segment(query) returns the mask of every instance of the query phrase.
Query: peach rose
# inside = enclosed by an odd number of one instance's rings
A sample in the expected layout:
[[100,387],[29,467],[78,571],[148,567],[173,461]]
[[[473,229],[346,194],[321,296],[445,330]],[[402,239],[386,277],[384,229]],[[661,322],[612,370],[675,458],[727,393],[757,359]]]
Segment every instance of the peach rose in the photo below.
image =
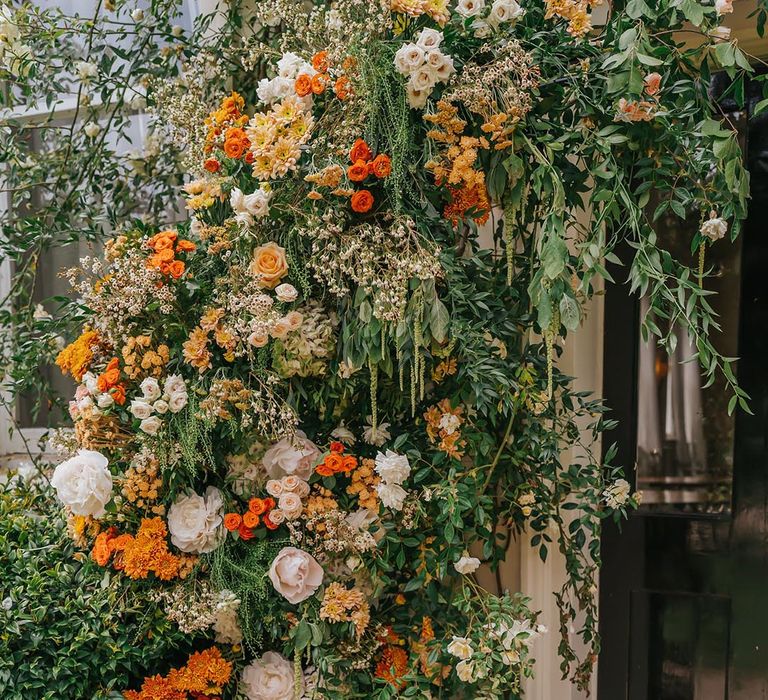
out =
[[271,328],[270,333],[274,338],[279,339],[285,339],[290,331],[291,329],[291,324],[287,318],[282,318],[277,320]]
[[269,289],[274,289],[288,272],[288,266],[285,254],[285,249],[273,242],[270,242],[257,248],[254,252],[250,268],[251,273],[260,277],[262,286]]
[[269,570],[269,577],[275,589],[292,604],[297,604],[312,596],[322,584],[324,576],[324,571],[316,559],[306,552],[294,547],[283,547],[273,561]]
[[249,335],[248,339],[248,343],[254,347],[258,348],[263,347],[268,343],[269,337],[265,331],[261,330],[256,330]]

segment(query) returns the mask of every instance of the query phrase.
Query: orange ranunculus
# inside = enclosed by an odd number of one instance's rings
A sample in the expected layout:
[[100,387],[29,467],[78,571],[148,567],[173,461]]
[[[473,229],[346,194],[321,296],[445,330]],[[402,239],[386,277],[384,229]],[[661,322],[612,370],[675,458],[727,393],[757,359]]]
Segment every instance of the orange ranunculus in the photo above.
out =
[[209,158],[204,162],[204,166],[205,170],[211,173],[217,173],[221,169],[221,165],[217,159],[213,158]]
[[243,525],[248,528],[251,529],[255,528],[259,525],[260,519],[259,515],[256,514],[249,510],[244,513],[243,518]]
[[196,249],[196,244],[191,241],[184,239],[178,241],[176,248],[176,252],[194,252]]
[[352,93],[351,83],[347,76],[341,75],[335,82],[333,89],[334,93],[338,99],[343,101],[349,98]]
[[110,546],[110,542],[116,535],[116,528],[112,527],[97,536],[92,549],[91,555],[95,562],[100,566],[106,566],[112,554],[113,550]]
[[171,276],[175,279],[179,279],[184,273],[185,269],[185,263],[180,260],[175,260],[169,264],[169,272]]
[[373,195],[367,190],[363,189],[356,192],[351,198],[351,204],[352,210],[358,213],[366,213],[372,208],[374,201]]
[[353,182],[361,182],[365,180],[368,175],[368,165],[364,160],[359,160],[349,167],[347,172],[349,179]]
[[358,465],[357,458],[351,455],[343,456],[343,471],[348,473],[356,469]]
[[370,165],[372,173],[378,178],[382,179],[388,177],[391,173],[391,159],[385,154],[378,154]]
[[312,58],[312,64],[314,69],[319,72],[324,73],[328,71],[329,65],[328,52],[323,50],[316,53]]
[[319,73],[312,77],[311,84],[312,93],[316,95],[322,94],[325,90],[329,81],[329,76],[323,73]]
[[238,513],[233,512],[225,514],[223,521],[224,527],[229,531],[233,531],[238,530],[242,522],[241,516]]
[[265,500],[260,498],[252,498],[249,502],[249,511],[256,515],[260,515],[264,514],[267,510],[267,504]]
[[263,523],[267,529],[272,530],[276,530],[279,526],[271,521],[268,514],[265,514],[263,518]]
[[116,384],[110,391],[112,397],[115,403],[121,406],[125,404],[126,398],[126,391],[125,386],[121,384]]
[[301,73],[296,78],[294,87],[296,94],[300,97],[305,97],[312,93],[312,79],[307,73]]
[[254,534],[253,530],[247,527],[243,524],[241,524],[238,530],[239,535],[242,540],[249,540],[253,538]]
[[233,159],[238,159],[242,157],[245,152],[247,147],[245,141],[240,139],[227,139],[224,144],[224,151],[226,156]]
[[350,151],[349,156],[351,162],[356,163],[359,159],[366,162],[372,159],[372,152],[365,140],[358,138],[354,143]]

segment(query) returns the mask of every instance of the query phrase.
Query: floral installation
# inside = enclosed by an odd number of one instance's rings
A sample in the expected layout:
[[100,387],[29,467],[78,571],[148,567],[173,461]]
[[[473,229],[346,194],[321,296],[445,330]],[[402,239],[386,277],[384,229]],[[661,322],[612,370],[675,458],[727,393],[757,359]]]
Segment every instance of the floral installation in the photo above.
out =
[[[57,366],[77,384],[68,410],[75,432],[51,478],[76,541],[104,577],[105,585],[132,592],[190,643],[121,688],[125,698],[286,700],[359,697],[519,697],[535,666],[530,642],[546,632],[524,594],[480,588],[479,567],[499,569],[510,539],[527,528],[542,559],[552,550],[564,557],[569,577],[557,594],[563,673],[587,689],[599,648],[595,589],[601,520],[624,517],[640,500],[597,442],[609,425],[602,402],[577,391],[556,366],[562,337],[577,329],[620,239],[640,250],[629,271],[634,288],[653,294],[645,327],[654,330],[653,316],[676,315],[704,348],[705,373],[722,372],[736,401],[746,400],[725,359],[710,349],[701,289],[676,261],[657,269],[649,189],[662,193],[658,213],[695,214],[702,222],[691,249],[737,234],[745,210],[746,180],[734,135],[717,121],[687,71],[688,59],[658,38],[690,20],[735,74],[744,54],[712,34],[729,4],[657,14],[642,2],[601,29],[591,26],[596,1],[385,0],[300,3],[272,0],[257,3],[248,22],[258,29],[232,55],[238,77],[226,91],[225,66],[190,56],[182,79],[156,82],[147,95],[156,119],[182,153],[186,217],[172,223],[123,217],[103,252],[66,273],[78,298],[67,309],[79,328],[55,354]],[[568,458],[565,443],[584,448]],[[576,217],[588,203],[589,224]]]

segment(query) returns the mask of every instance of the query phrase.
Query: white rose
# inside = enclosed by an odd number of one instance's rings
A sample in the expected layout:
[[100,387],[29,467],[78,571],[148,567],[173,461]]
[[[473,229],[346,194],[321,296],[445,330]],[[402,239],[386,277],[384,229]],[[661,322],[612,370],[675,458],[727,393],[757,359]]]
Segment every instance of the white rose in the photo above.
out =
[[144,432],[150,435],[156,435],[159,430],[162,426],[162,420],[157,416],[152,416],[143,420],[142,420],[139,427]]
[[284,547],[274,559],[269,570],[269,577],[275,589],[292,604],[300,603],[313,595],[318,588],[322,585],[324,574],[322,567],[310,554],[294,547]]
[[169,406],[167,402],[161,399],[156,401],[153,405],[155,412],[161,415],[163,415],[167,413],[169,409]]
[[400,485],[410,476],[411,468],[407,456],[398,454],[388,449],[386,453],[378,452],[375,459],[375,470],[386,483]]
[[131,17],[135,22],[139,22],[143,20],[144,18],[144,12],[142,9],[138,8],[134,9],[131,13]]
[[243,637],[242,631],[239,625],[236,608],[231,607],[227,607],[218,611],[214,624],[215,638],[216,642],[226,644],[241,644]]
[[274,86],[271,80],[264,78],[258,82],[256,93],[257,92],[258,99],[267,104],[269,104],[275,99]]
[[149,377],[141,381],[140,388],[145,399],[149,401],[153,401],[161,396],[161,390],[157,379]]
[[475,680],[475,663],[467,660],[461,660],[456,666],[456,672],[460,680],[464,682],[471,683]]
[[180,393],[187,393],[186,383],[181,376],[177,374],[168,375],[165,380],[163,386],[164,393],[170,395]]
[[715,0],[715,8],[718,15],[721,15],[733,12],[733,0]]
[[718,217],[716,212],[712,210],[709,217],[701,226],[700,231],[702,235],[708,238],[713,242],[723,238],[726,234],[728,229],[728,225],[726,221]]
[[310,65],[309,71],[302,70],[308,65],[301,57],[291,52],[285,52],[277,62],[278,76],[288,78],[295,79],[299,73],[312,71],[313,75],[315,72]]
[[297,431],[296,435],[284,438],[269,448],[264,455],[262,461],[267,473],[271,478],[276,479],[288,475],[294,474],[305,480],[309,480],[315,465],[320,455],[320,451],[306,436],[302,431]]
[[394,63],[397,71],[403,75],[409,75],[422,66],[425,59],[425,54],[424,49],[414,44],[406,44],[399,49],[395,54]]
[[457,14],[464,18],[468,18],[476,16],[484,10],[485,6],[485,0],[459,0],[456,9]]
[[406,92],[408,100],[409,106],[414,109],[422,109],[426,106],[430,91],[424,90],[417,90],[409,83],[406,87]]
[[432,49],[437,48],[441,43],[443,39],[443,34],[435,29],[425,28],[420,33],[416,41],[417,45],[426,51]]
[[464,555],[454,564],[454,567],[459,574],[468,575],[475,572],[479,568],[481,561],[477,558]]
[[618,479],[605,490],[603,494],[609,508],[616,509],[626,504],[629,498],[631,490],[630,484],[623,478]]
[[412,74],[409,80],[409,85],[418,91],[431,91],[431,90],[437,82],[437,75],[432,69],[427,66],[419,69]]
[[285,515],[281,509],[275,508],[269,512],[268,516],[271,522],[275,525],[279,525],[283,523],[285,519]]
[[206,553],[212,551],[218,546],[225,531],[221,526],[223,518],[223,501],[221,493],[216,487],[208,486],[204,497],[193,492],[178,498],[168,511],[167,521],[172,543],[180,550],[187,553]]
[[495,0],[492,6],[488,20],[493,24],[497,24],[517,20],[526,13],[515,0]]
[[87,450],[80,450],[76,456],[59,464],[56,468],[50,482],[56,490],[59,500],[69,507],[74,515],[100,517],[105,514],[105,506],[112,497],[112,476],[108,468],[108,459],[98,452]]
[[300,480],[298,486],[294,492],[302,499],[307,497],[310,492],[310,488],[308,482]]
[[278,501],[278,506],[288,520],[294,520],[301,516],[303,506],[301,498],[296,493],[290,492],[283,492]]
[[188,396],[186,391],[171,394],[168,399],[168,407],[172,413],[178,413],[188,404]]
[[148,418],[153,414],[153,407],[147,401],[140,399],[136,399],[131,402],[129,410],[134,417],[140,420]]
[[279,301],[289,303],[295,301],[298,296],[298,292],[293,285],[286,283],[282,283],[275,288],[275,293]]
[[283,492],[283,486],[281,480],[270,479],[272,480],[267,481],[266,488],[267,493],[271,496],[278,498]]
[[290,475],[282,478],[281,481],[282,490],[285,491],[294,492],[298,491],[300,484],[305,482],[298,477],[294,475]]
[[375,523],[379,520],[378,514],[370,510],[363,508],[359,508],[359,509],[348,514],[345,519],[348,525],[354,529],[363,532],[369,531],[371,525]]
[[407,493],[401,486],[394,484],[379,483],[377,487],[377,492],[382,503],[385,507],[398,511],[402,510]]
[[[294,667],[293,663],[278,653],[270,651],[255,660],[242,671],[242,686],[248,700],[294,700],[295,694],[294,679]],[[298,697],[302,697],[304,693],[304,681],[301,677]]]
[[90,394],[97,394],[99,390],[98,389],[98,377],[94,374],[90,372],[86,372],[82,378],[82,382],[85,386],[87,390]]
[[452,640],[447,647],[447,652],[457,658],[464,660],[471,658],[473,650],[471,642],[468,638],[464,637],[453,636]]
[[112,396],[108,393],[103,393],[98,395],[96,401],[97,405],[101,408],[106,408],[110,407],[114,404],[114,400]]
[[452,74],[455,72],[453,57],[441,54],[442,58],[442,62],[438,68],[437,68],[435,73],[439,80],[443,82],[447,82]]
[[269,214],[269,204],[271,197],[271,193],[260,189],[250,194],[246,195],[239,188],[235,188],[231,191],[230,198],[230,204],[233,210],[239,217],[242,216],[243,222],[252,222],[254,218],[263,218]]

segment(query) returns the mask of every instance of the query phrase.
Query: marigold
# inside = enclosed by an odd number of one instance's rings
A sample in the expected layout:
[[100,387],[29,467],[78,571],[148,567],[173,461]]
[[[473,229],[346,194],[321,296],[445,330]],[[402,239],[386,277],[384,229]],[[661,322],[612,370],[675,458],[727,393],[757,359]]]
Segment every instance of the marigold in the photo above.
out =
[[367,190],[363,189],[356,192],[351,198],[351,206],[352,210],[358,213],[366,213],[372,208],[374,201],[373,195]]
[[401,679],[407,673],[408,667],[408,653],[401,647],[389,644],[384,647],[377,663],[375,672],[375,676],[388,682],[397,688],[402,688],[404,684]]
[[225,528],[229,531],[233,531],[237,530],[240,526],[242,521],[242,517],[237,513],[232,512],[225,514],[223,521]]
[[349,154],[350,162],[355,163],[360,160],[366,162],[372,159],[372,152],[365,140],[358,138],[354,143]]
[[303,73],[298,75],[295,81],[295,85],[294,85],[296,94],[300,97],[305,97],[312,93],[313,90],[312,79],[307,73]]
[[74,379],[79,382],[89,367],[93,359],[93,352],[92,348],[99,344],[99,336],[97,332],[92,330],[85,330],[75,341],[63,349],[57,356],[55,362],[63,374],[71,374]]
[[377,178],[382,179],[388,177],[391,173],[391,159],[385,154],[380,154],[371,162],[370,167],[371,171]]
[[368,177],[368,165],[364,160],[359,160],[349,167],[347,172],[349,179],[353,182],[362,182]]

